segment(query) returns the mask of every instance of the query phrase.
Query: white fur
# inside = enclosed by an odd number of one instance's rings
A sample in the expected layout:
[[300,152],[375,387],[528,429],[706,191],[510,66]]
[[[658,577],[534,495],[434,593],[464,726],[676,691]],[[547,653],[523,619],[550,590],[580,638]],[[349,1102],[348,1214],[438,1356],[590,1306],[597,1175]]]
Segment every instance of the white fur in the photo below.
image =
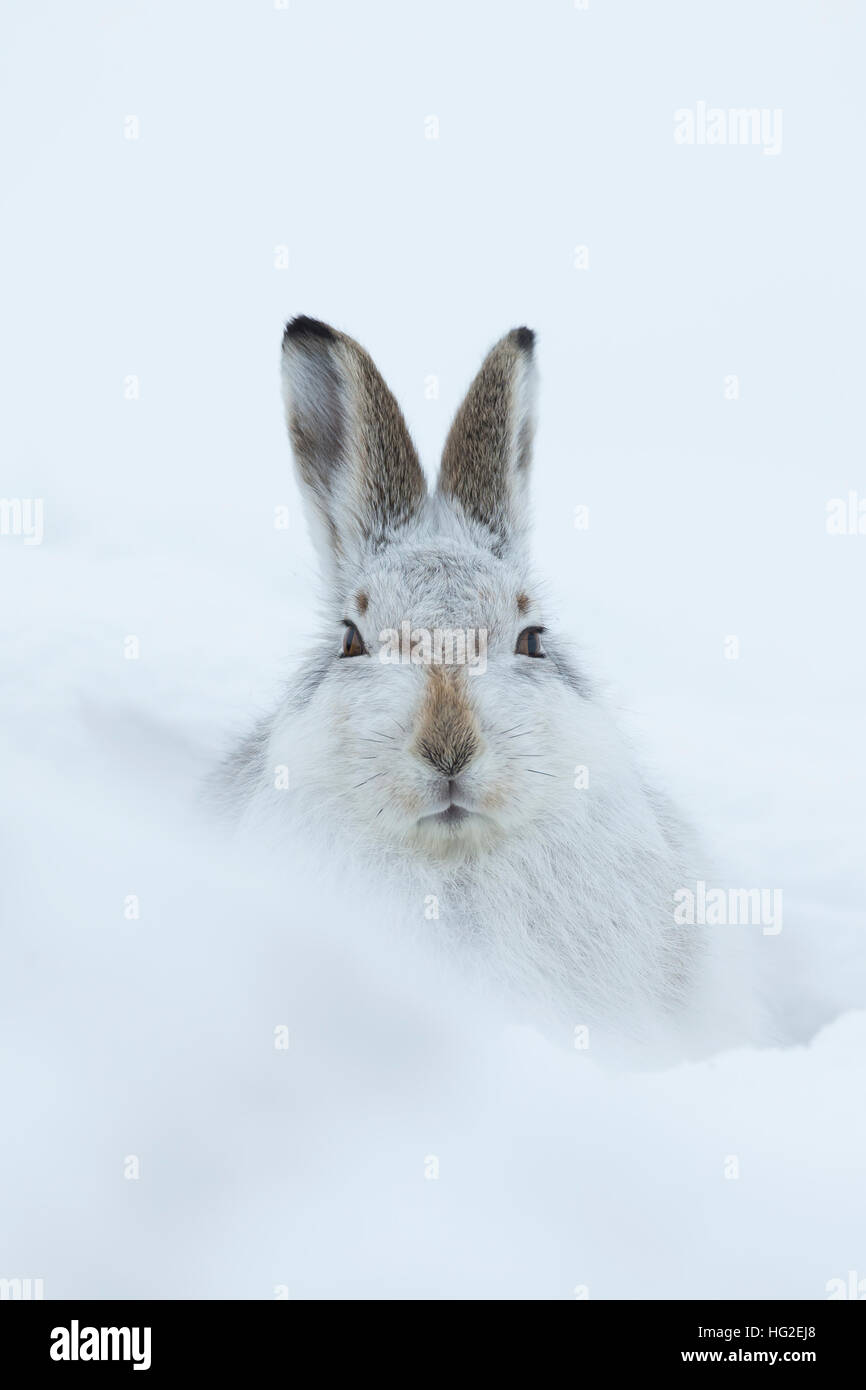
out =
[[[733,966],[735,943],[710,940],[708,928],[674,926],[673,894],[705,874],[690,834],[663,796],[649,788],[607,705],[581,672],[570,672],[520,540],[495,555],[485,528],[467,519],[460,506],[437,494],[427,499],[416,518],[376,547],[357,544],[332,568],[322,643],[282,705],[232,765],[247,823],[257,835],[308,835],[319,848],[310,869],[356,880],[360,894],[371,877],[383,888],[395,923],[443,940],[482,973],[503,980],[531,1014],[554,1016],[558,1027],[594,1026],[649,1047],[671,1034],[709,1046],[745,1038],[753,1026],[749,986]],[[488,630],[488,670],[466,680],[482,739],[482,750],[460,777],[461,802],[484,814],[453,827],[422,818],[442,806],[443,778],[411,747],[430,672],[423,666],[382,664],[378,636],[409,618],[413,627]],[[539,661],[515,654],[519,630],[543,623],[548,657]],[[339,659],[344,618],[357,624],[371,655]],[[589,787],[574,787],[577,766],[588,768]],[[525,382],[520,382],[520,412],[532,410]],[[289,790],[277,789],[279,767],[289,768]],[[518,594],[531,596],[532,609],[518,613]],[[359,590],[370,596],[365,613],[354,604]]]

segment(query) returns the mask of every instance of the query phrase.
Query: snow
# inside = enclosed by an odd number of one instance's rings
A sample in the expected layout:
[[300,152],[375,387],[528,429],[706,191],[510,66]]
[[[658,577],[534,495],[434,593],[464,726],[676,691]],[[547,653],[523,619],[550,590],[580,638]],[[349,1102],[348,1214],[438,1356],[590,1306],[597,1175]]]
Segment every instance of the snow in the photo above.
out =
[[[863,536],[827,536],[826,501],[865,487],[860,416],[864,276],[854,60],[864,21],[846,6],[638,6],[441,5],[426,15],[395,4],[112,6],[89,2],[7,14],[0,118],[17,135],[4,184],[2,496],[45,498],[44,543],[2,535],[3,906],[0,1277],[44,1277],[47,1297],[262,1297],[589,1298],[826,1297],[828,1281],[866,1272],[864,773]],[[521,1022],[416,940],[396,940],[363,886],[312,875],[292,845],[281,862],[225,843],[201,792],[214,761],[274,698],[316,629],[315,577],[279,416],[277,354],[282,320],[297,311],[333,320],[368,346],[402,403],[426,463],[433,468],[452,412],[487,346],[512,324],[537,328],[542,394],[535,486],[538,547],[560,612],[587,660],[615,688],[626,722],[738,885],[784,889],[785,929],[758,946],[785,1045],[627,1071]],[[677,148],[672,112],[700,100],[784,109],[784,150]],[[590,245],[590,270],[571,268],[576,243]],[[436,112],[440,139],[424,140],[424,117]],[[723,398],[728,373],[740,376],[740,399]],[[122,135],[129,113],[141,118],[140,140]],[[140,400],[123,398],[127,376],[140,377]],[[590,506],[589,530],[572,526],[579,504]]]

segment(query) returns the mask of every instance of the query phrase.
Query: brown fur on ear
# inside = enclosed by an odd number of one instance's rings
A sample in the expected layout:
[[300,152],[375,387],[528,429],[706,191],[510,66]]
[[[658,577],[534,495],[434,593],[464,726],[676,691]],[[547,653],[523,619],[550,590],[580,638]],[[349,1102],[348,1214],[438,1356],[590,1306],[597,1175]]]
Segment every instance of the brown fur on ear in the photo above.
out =
[[352,339],[321,322],[301,316],[288,323],[283,338],[282,369],[287,422],[300,480],[319,532],[324,530],[330,551],[337,560],[357,542],[381,540],[389,529],[403,524],[418,512],[427,490],[423,473],[401,410],[368,354]]
[[461,504],[466,513],[491,531],[497,548],[526,527],[526,496],[534,422],[534,334],[527,328],[516,328],[500,340],[488,354],[457,413],[445,444],[437,490]]

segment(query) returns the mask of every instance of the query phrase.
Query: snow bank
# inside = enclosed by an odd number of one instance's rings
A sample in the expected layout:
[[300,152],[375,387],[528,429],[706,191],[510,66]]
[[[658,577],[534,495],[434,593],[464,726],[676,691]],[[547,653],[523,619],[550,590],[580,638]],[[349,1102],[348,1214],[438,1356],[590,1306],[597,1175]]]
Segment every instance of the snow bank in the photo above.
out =
[[[53,558],[67,582],[33,592],[2,717],[5,776],[2,1108],[7,1132],[2,1161],[4,1273],[44,1278],[46,1295],[226,1297],[503,1297],[823,1297],[827,1282],[862,1264],[866,1011],[842,1016],[801,1047],[740,1051],[659,1071],[622,1071],[595,1052],[508,1022],[508,1010],[414,940],[398,941],[355,884],[315,877],[291,845],[282,863],[227,842],[197,802],[201,781],[232,718],[227,648],[201,619],[192,643],[178,603],[162,630],[163,651],[123,659],[121,608],[147,586],[147,556],[90,570],[59,549]],[[183,561],[165,587],[184,594]]]

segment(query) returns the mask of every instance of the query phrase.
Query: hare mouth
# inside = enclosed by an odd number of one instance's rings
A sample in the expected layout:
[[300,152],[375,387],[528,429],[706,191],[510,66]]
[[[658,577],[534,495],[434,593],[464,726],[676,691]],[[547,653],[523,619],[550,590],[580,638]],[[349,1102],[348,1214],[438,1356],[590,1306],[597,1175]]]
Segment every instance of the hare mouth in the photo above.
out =
[[421,817],[422,822],[450,825],[476,818],[475,813],[455,803],[451,803],[447,808],[441,811]]

